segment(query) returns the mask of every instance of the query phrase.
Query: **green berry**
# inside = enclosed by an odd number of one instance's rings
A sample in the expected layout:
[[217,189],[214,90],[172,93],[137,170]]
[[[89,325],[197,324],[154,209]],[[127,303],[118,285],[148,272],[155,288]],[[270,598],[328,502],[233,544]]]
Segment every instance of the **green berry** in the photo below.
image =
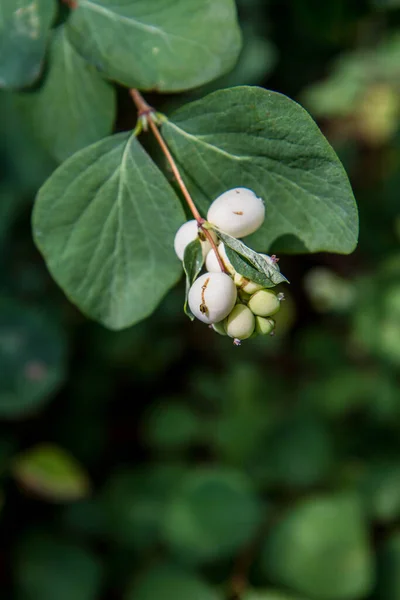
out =
[[211,326],[214,331],[223,336],[226,336],[227,334],[225,328],[225,321],[221,321],[217,323],[213,323]]
[[280,301],[276,294],[272,290],[262,289],[253,294],[248,303],[248,306],[254,315],[265,317],[271,316],[278,312],[280,308]]
[[255,330],[258,334],[263,335],[268,335],[272,333],[274,331],[275,327],[275,322],[273,319],[257,316],[255,318]]
[[225,322],[225,327],[227,335],[234,339],[243,340],[249,338],[254,331],[255,325],[255,319],[253,314],[244,304],[237,304],[230,313]]

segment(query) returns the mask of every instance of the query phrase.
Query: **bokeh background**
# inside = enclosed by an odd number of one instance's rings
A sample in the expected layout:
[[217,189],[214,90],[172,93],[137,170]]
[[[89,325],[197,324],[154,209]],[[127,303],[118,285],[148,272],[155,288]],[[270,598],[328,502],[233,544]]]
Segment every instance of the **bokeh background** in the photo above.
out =
[[[36,191],[56,165],[22,121],[14,94],[0,92],[0,499],[0,599],[11,600],[400,600],[400,2],[396,0],[239,0],[238,5],[245,43],[237,68],[223,78],[189,94],[147,98],[165,113],[216,88],[253,83],[287,94],[309,110],[342,159],[352,183],[360,211],[360,243],[354,255],[281,256],[281,268],[290,281],[274,338],[250,340],[237,348],[199,323],[191,323],[182,313],[183,281],[168,295],[151,319],[117,334],[83,318],[52,281],[30,235],[30,214]],[[126,91],[120,88],[117,130],[133,127],[136,117]]]

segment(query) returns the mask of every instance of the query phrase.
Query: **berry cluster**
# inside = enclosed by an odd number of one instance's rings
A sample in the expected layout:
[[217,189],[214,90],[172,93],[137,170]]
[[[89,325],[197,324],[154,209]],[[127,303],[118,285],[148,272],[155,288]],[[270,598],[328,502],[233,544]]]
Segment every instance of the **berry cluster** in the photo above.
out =
[[[213,202],[208,210],[206,226],[215,244],[214,248],[204,236],[196,220],[189,221],[180,227],[176,234],[174,243],[175,251],[180,260],[184,260],[185,248],[196,239],[200,240],[202,253],[207,272],[199,276],[193,283],[188,291],[188,305],[193,316],[210,325],[217,333],[231,337],[238,346],[242,340],[259,335],[273,334],[275,323],[271,317],[279,311],[283,294],[278,294],[247,278],[237,271],[228,257],[224,243],[219,238],[218,233],[222,232],[234,238],[241,238],[255,232],[264,223],[265,213],[264,202],[251,190],[244,188],[235,188],[224,193]],[[259,254],[259,258],[277,269],[277,257]]]

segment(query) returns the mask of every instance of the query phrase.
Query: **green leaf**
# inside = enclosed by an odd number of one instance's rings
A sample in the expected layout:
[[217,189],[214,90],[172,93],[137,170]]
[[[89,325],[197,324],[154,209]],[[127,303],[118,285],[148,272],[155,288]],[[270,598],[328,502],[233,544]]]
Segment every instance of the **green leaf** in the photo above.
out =
[[13,298],[1,298],[0,303],[0,416],[4,418],[23,417],[39,409],[58,389],[64,378],[65,371],[66,351],[64,336],[57,326],[41,312],[18,302]]
[[31,534],[25,536],[18,549],[15,567],[15,576],[18,600],[95,600],[99,598],[102,576],[102,566],[96,557],[80,545],[74,544],[57,539],[45,534]]
[[[226,252],[236,271],[247,278],[267,288],[273,287],[283,282],[289,282],[283,274],[282,275],[278,267],[266,262],[264,258],[248,247],[240,240],[233,237],[219,230],[215,230],[226,246]],[[243,256],[246,260],[241,259]]]
[[33,227],[35,240],[46,260],[50,272],[72,301],[88,316],[115,330],[130,326],[150,315],[155,309],[164,295],[180,276],[181,267],[172,247],[175,233],[184,220],[184,213],[177,197],[164,177],[141,146],[134,135],[124,133],[109,137],[77,153],[60,166],[39,191],[33,214]]
[[164,517],[164,532],[165,540],[174,553],[189,561],[202,561],[231,556],[250,540],[257,530],[262,518],[262,507],[249,481],[244,474],[233,470],[203,468],[187,474],[180,487],[172,497]]
[[360,489],[367,512],[373,519],[385,523],[394,520],[400,516],[400,467],[397,462],[380,461],[370,465],[361,481]]
[[126,595],[124,600],[176,600],[180,599],[184,600],[217,600],[221,598],[208,584],[195,574],[173,565],[164,564],[166,565],[158,565],[150,569],[136,582],[132,586]]
[[86,474],[80,465],[72,456],[62,449],[56,446],[43,444],[34,447],[25,452],[14,459],[12,469],[13,475],[22,486],[34,494],[49,500],[63,502],[80,499],[86,496],[89,490],[89,481]]
[[164,0],[153,0],[150,4],[145,0],[119,4],[113,0],[80,0],[78,7],[72,13],[67,25],[70,39],[80,53],[98,67],[107,77],[127,86],[162,91],[175,91],[196,87],[221,75],[232,68],[240,51],[241,37],[236,18],[236,8],[233,0],[176,0],[172,3]]
[[145,431],[145,439],[150,446],[165,452],[177,450],[192,446],[201,439],[202,427],[203,424],[200,418],[193,410],[190,406],[185,404],[163,398],[161,401],[151,407],[144,427]]
[[50,27],[56,13],[56,4],[54,0],[18,0],[17,4],[14,0],[2,0],[0,12],[0,88],[19,88],[33,83],[39,75],[41,70]]
[[49,68],[44,81],[39,90],[18,95],[19,107],[36,137],[57,160],[62,161],[75,152],[111,133],[116,109],[115,93],[112,87],[102,79],[94,67],[81,58],[69,41],[63,26],[55,32],[50,49]]
[[178,464],[161,463],[153,467],[149,466],[145,469],[127,470],[121,470],[113,473],[107,482],[101,496],[101,501],[107,533],[111,540],[123,546],[143,551],[153,548],[160,542],[162,527],[166,506],[170,499],[171,495],[179,484],[186,468]]
[[204,259],[202,250],[201,241],[197,238],[187,245],[184,252],[183,266],[186,276],[186,287],[184,309],[185,314],[193,321],[195,317],[192,313],[188,305],[188,294],[191,286],[198,276],[204,263]]
[[348,179],[337,156],[312,119],[299,105],[282,95],[259,88],[243,86],[215,92],[178,110],[163,125],[163,134],[181,168],[189,188],[196,202],[205,213],[213,200],[223,192],[234,187],[248,187],[264,200],[266,205],[266,218],[264,224],[251,238],[253,247],[265,252],[273,245],[274,251],[309,252],[326,251],[344,253],[351,253],[357,244],[358,226],[357,209]]
[[363,519],[359,505],[353,498],[344,496],[309,498],[297,504],[281,522],[276,525],[266,543],[262,557],[262,567],[267,577],[278,583],[289,587],[299,593],[321,600],[354,600],[366,597],[370,592],[374,576],[374,567],[367,536],[366,524]]

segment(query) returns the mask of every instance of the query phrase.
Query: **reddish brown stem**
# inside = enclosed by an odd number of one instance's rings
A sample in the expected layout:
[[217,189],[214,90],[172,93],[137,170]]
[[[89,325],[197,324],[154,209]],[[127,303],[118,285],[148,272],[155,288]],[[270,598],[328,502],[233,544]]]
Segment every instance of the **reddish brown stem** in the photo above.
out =
[[62,2],[68,6],[71,10],[78,8],[78,4],[77,0],[62,0]]
[[138,116],[148,116],[146,121],[157,141],[172,170],[174,176],[189,207],[200,229],[209,242],[216,255],[220,267],[222,272],[226,272],[226,268],[218,251],[217,246],[209,230],[204,227],[205,219],[202,218],[183,180],[175,161],[154,120],[151,118],[151,114],[156,112],[144,99],[138,90],[130,88],[129,92],[138,111]]

